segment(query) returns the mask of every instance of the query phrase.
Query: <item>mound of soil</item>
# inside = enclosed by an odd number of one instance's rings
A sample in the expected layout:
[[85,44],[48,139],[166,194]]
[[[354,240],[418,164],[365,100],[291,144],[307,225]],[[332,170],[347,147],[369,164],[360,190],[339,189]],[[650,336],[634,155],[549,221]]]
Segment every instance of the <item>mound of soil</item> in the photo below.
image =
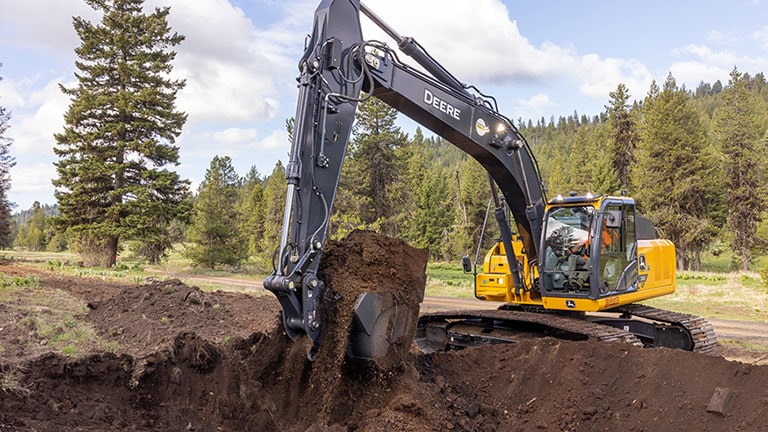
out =
[[[392,371],[344,359],[341,332],[348,321],[342,316],[357,289],[385,289],[373,276],[384,276],[393,294],[412,293],[414,285],[423,284],[422,252],[370,233],[357,233],[354,237],[328,247],[322,273],[329,288],[322,308],[339,326],[326,331],[316,362],[306,360],[306,346],[290,341],[282,332],[277,301],[273,297],[219,292],[205,293],[174,280],[127,286],[91,279],[70,279],[41,272],[41,290],[62,289],[92,306],[86,318],[118,349],[72,357],[50,353],[22,359],[0,355],[0,431],[118,430],[135,431],[476,431],[587,431],[610,430],[643,431],[768,431],[768,386],[768,368],[687,352],[591,342],[572,342],[547,338],[429,355],[411,354]],[[5,274],[33,271],[12,263],[0,267]],[[0,328],[0,343],[6,346],[5,331]],[[2,327],[14,326],[7,317]]]

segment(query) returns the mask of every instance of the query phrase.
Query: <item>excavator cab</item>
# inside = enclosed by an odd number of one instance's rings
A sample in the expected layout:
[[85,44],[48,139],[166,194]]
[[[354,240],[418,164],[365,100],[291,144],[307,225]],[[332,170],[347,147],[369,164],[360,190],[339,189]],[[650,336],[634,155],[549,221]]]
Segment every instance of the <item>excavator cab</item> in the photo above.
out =
[[638,273],[634,203],[632,199],[624,197],[575,197],[557,198],[550,202],[545,216],[541,254],[541,290],[543,296],[598,299],[621,293],[631,292],[637,289]]
[[[666,240],[653,239],[650,221],[636,217],[634,199],[623,196],[577,196],[573,194],[568,197],[559,196],[549,201],[543,214],[538,259],[532,260],[524,253],[525,247],[519,236],[514,235],[509,248],[500,241],[487,253],[482,271],[475,276],[475,296],[481,300],[501,302],[513,305],[540,307],[556,310],[589,311],[605,310],[623,304],[674,292],[674,271],[666,261],[673,263],[674,246]],[[665,269],[651,274],[646,261],[651,258]],[[656,261],[656,256],[665,256],[664,261]],[[650,228],[643,232],[645,220]],[[517,272],[512,266],[517,263]]]

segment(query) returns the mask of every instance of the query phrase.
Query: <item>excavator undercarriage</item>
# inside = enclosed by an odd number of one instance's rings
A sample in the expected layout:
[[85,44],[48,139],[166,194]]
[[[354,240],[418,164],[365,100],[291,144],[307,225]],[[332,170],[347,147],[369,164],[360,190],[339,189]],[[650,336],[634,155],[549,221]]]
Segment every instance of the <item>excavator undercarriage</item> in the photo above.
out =
[[416,334],[416,344],[421,351],[427,353],[484,345],[518,342],[525,339],[547,336],[569,340],[589,340],[625,343],[636,346],[672,348],[709,354],[716,349],[716,336],[710,323],[702,318],[686,314],[668,311],[638,304],[633,304],[598,313],[559,313],[536,308],[506,305],[496,310],[474,310],[443,312],[425,314],[420,317]]

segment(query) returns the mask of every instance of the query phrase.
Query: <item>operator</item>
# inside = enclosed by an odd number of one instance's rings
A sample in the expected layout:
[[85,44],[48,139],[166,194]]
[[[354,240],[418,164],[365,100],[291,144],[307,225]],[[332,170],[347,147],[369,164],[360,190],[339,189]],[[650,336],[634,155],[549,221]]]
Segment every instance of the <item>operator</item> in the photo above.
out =
[[[618,239],[618,231],[614,228],[609,228],[606,226],[606,222],[604,219],[600,236],[601,238],[601,246],[600,253],[602,254],[607,252],[612,244]],[[577,253],[585,257],[589,256],[592,237],[588,237],[584,242],[577,245],[570,251],[573,253]]]

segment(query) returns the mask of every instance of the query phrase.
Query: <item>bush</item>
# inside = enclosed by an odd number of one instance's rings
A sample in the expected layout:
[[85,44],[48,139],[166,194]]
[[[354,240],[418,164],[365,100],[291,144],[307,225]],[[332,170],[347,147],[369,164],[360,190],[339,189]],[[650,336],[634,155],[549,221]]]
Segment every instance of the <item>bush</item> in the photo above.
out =
[[766,293],[768,293],[768,259],[765,259],[762,267],[759,271],[760,276],[763,282],[764,288],[765,286]]

